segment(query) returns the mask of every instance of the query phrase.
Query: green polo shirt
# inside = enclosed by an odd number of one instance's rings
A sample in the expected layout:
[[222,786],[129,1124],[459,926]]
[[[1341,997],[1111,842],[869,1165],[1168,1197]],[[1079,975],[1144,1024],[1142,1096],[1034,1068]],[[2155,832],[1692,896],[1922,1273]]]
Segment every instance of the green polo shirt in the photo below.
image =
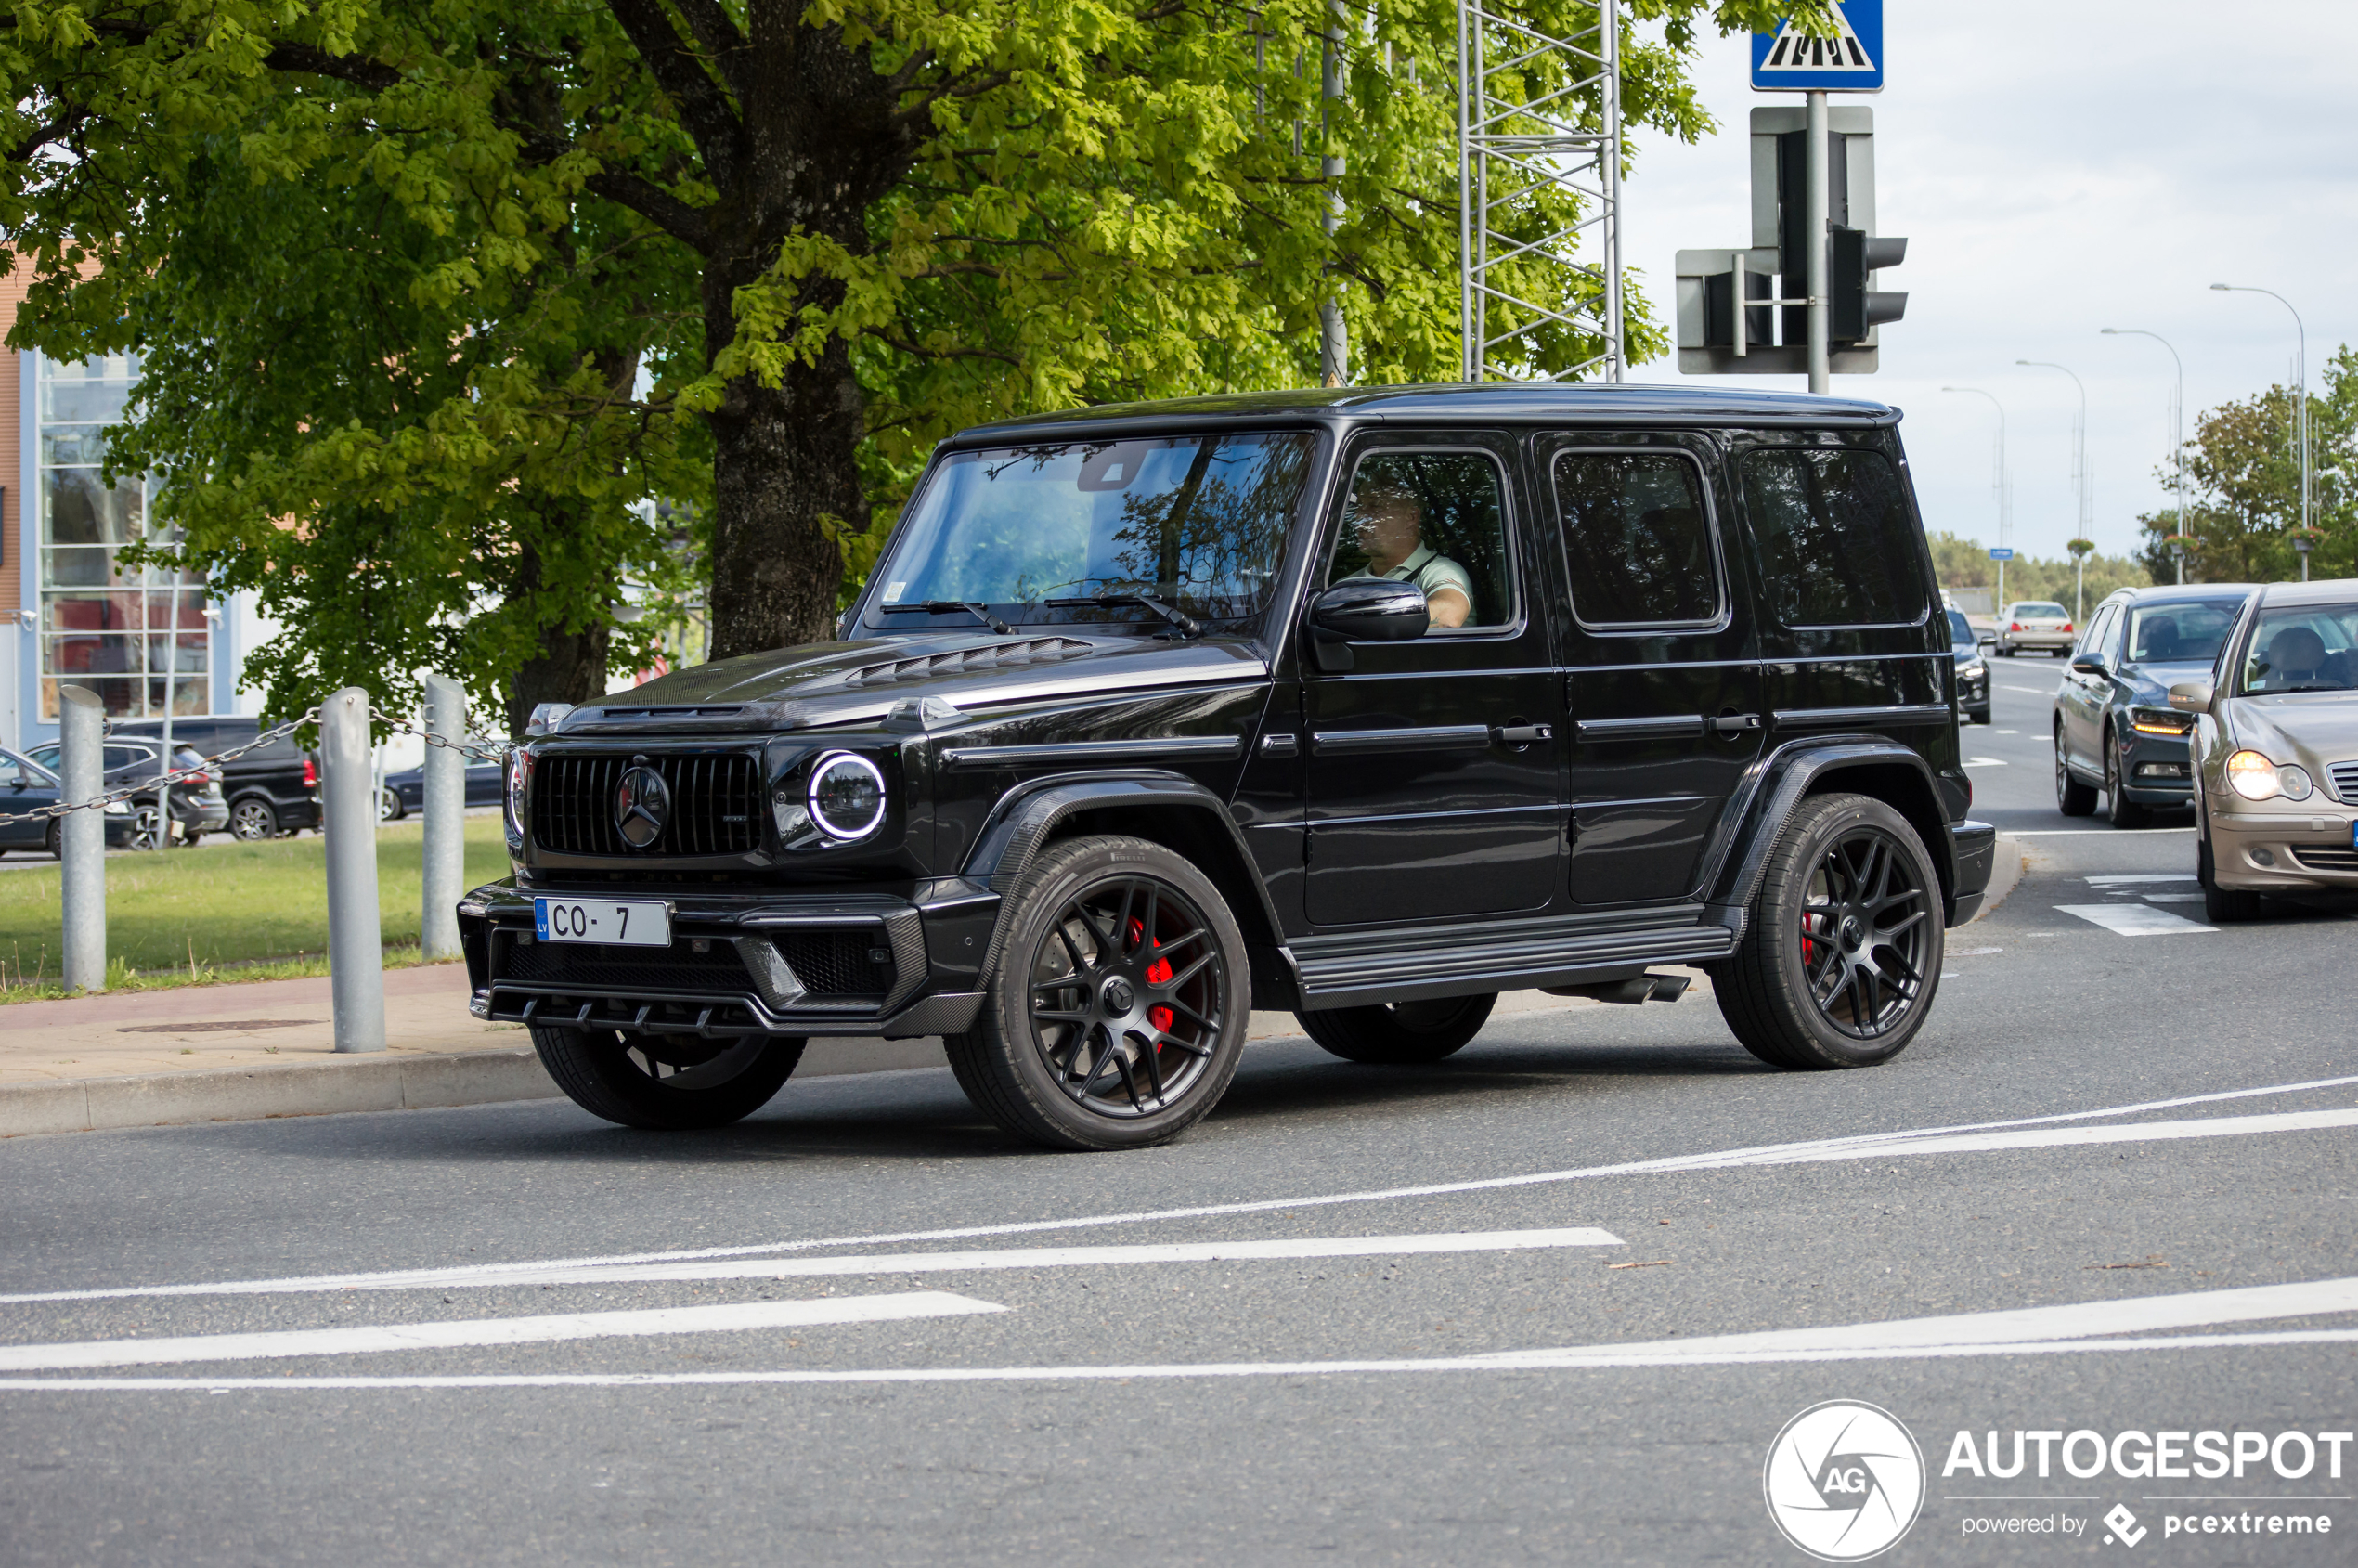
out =
[[1470,575],[1458,563],[1432,551],[1430,547],[1420,543],[1412,553],[1389,571],[1378,573],[1366,569],[1353,575],[1356,577],[1379,577],[1393,580],[1415,582],[1430,601],[1439,590],[1453,588],[1465,597],[1471,612],[1475,602]]

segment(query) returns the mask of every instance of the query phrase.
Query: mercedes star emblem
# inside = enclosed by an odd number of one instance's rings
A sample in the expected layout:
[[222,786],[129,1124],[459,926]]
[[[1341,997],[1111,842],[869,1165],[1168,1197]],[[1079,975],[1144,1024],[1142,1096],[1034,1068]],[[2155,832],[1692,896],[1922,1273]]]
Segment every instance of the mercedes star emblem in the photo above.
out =
[[615,801],[615,821],[618,832],[630,848],[646,849],[661,834],[667,823],[670,805],[668,789],[660,774],[646,765],[644,757],[636,757],[619,782]]

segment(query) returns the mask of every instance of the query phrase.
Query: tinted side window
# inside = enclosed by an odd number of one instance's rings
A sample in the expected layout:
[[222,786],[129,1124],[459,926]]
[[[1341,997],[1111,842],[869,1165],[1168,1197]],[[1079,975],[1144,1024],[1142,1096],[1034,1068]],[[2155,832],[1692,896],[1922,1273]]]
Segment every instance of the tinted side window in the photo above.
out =
[[2096,616],[2082,628],[2078,651],[2083,653],[2092,650],[2101,650],[2103,639],[2109,633],[2118,607],[2108,605],[2101,608]]
[[1720,609],[1718,573],[1702,493],[1701,475],[1691,459],[1665,453],[1568,452],[1558,456],[1553,479],[1576,616],[1590,626],[1711,623]]
[[1784,625],[1795,628],[1909,624],[1922,620],[1928,599],[1899,476],[1881,452],[1845,450],[1754,450],[1743,461],[1745,497],[1768,577],[1768,599]]
[[[1356,467],[1329,570],[1329,583],[1362,576],[1417,582],[1432,603],[1434,628],[1504,626],[1515,619],[1500,473],[1495,460],[1483,451],[1377,451],[1367,454]],[[1440,602],[1445,594],[1468,602],[1463,613]]]

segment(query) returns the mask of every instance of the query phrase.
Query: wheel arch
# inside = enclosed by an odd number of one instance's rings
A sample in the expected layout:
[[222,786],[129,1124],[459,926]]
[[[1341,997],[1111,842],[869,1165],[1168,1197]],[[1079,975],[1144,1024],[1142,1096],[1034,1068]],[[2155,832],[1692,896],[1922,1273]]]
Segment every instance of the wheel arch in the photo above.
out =
[[1892,741],[1855,741],[1797,746],[1770,758],[1767,779],[1745,830],[1743,852],[1721,876],[1708,902],[1714,918],[1737,929],[1756,891],[1769,856],[1795,810],[1809,797],[1835,793],[1856,793],[1883,802],[1907,820],[1925,844],[1940,884],[1944,902],[1954,899],[1959,874],[1953,831],[1940,807],[1938,790],[1929,762],[1915,750]]

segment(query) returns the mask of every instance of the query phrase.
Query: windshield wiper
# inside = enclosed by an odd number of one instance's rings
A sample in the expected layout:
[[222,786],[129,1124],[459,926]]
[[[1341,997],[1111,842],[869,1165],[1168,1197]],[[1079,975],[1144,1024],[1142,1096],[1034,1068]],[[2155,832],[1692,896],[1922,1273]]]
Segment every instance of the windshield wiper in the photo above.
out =
[[1041,602],[1050,607],[1075,607],[1083,605],[1108,607],[1133,605],[1147,609],[1176,628],[1186,637],[1201,636],[1203,628],[1199,623],[1173,606],[1152,595],[1132,592],[1110,592],[1083,596],[1050,599]]
[[911,604],[889,604],[879,607],[883,614],[924,612],[939,613],[962,611],[971,615],[1000,635],[1010,636],[1017,635],[1009,624],[990,613],[986,605],[980,603],[940,600],[931,600]]

